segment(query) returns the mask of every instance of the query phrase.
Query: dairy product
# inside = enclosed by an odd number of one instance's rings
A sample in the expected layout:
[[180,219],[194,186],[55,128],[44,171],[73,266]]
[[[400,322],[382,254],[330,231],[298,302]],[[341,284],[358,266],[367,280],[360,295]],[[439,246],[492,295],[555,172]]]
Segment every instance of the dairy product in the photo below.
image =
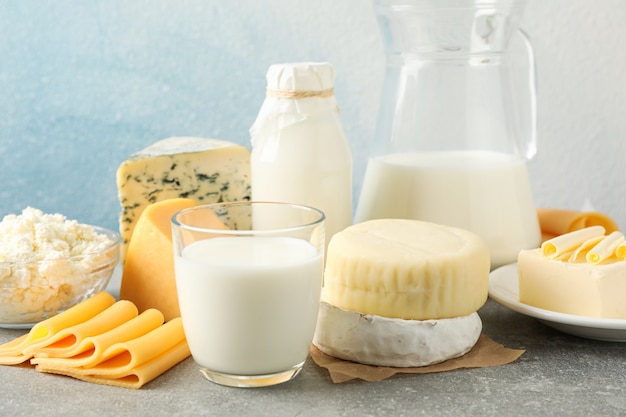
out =
[[146,207],[138,220],[128,248],[126,260],[124,263],[119,298],[132,301],[142,311],[151,308],[155,308],[162,312],[167,320],[180,316],[174,272],[174,258],[172,240],[171,218],[177,212],[183,209],[198,205],[195,200],[183,198],[174,198],[154,203]]
[[565,255],[570,255],[573,250],[588,246],[585,242],[596,242],[604,236],[605,230],[603,226],[595,226],[593,227],[585,228],[569,233],[564,234],[549,240],[542,243],[541,248],[542,255],[548,258],[559,258]]
[[563,313],[590,317],[626,319],[626,262],[616,255],[625,237],[618,231],[597,237],[598,228],[603,235],[604,227],[595,226],[576,231],[544,242],[543,248],[521,251],[518,260],[520,302],[535,307]]
[[[105,353],[108,348],[116,343],[125,342],[142,336],[162,325],[165,321],[162,313],[155,309],[149,309],[140,314],[125,318],[118,324],[107,330],[94,331],[89,320],[83,322],[81,328],[70,327],[63,330],[66,335],[72,335],[76,337],[75,343],[67,343],[56,346],[49,343],[24,349],[26,353],[32,353],[36,360],[31,360],[31,364],[43,364],[47,367],[54,367],[58,368],[71,367],[89,368],[102,362],[106,358]],[[114,306],[121,305],[123,301],[118,301]],[[46,354],[46,350],[51,353]],[[83,332],[86,329],[88,333]]]
[[423,221],[403,219],[378,219],[355,224],[334,235],[330,242],[324,278],[323,297],[313,343],[323,352],[339,358],[371,365],[405,367],[428,365],[464,355],[474,346],[480,335],[482,324],[477,312],[487,299],[490,264],[488,248],[481,238],[469,231]]
[[373,158],[369,161],[355,217],[355,223],[378,218],[405,218],[422,220],[462,228],[478,234],[489,245],[492,267],[515,261],[520,250],[533,248],[539,245],[541,237],[525,164],[521,159],[509,155],[492,152],[469,151],[465,152],[442,152],[394,154]]
[[190,198],[199,203],[207,203],[250,200],[250,152],[247,148],[228,141],[193,137],[173,137],[156,142],[144,149],[131,155],[117,169],[117,180],[118,194],[122,210],[120,214],[120,232],[122,239],[122,259],[125,259],[127,247],[136,223],[144,209],[150,204],[172,198]]
[[55,316],[36,324],[28,333],[0,346],[0,365],[14,365],[29,361],[40,372],[60,374],[95,383],[138,389],[190,355],[180,317],[163,324],[163,315],[157,310],[149,309],[137,316],[137,307],[128,301],[116,301],[112,295],[103,291]]
[[426,366],[464,355],[476,344],[482,329],[482,323],[476,311],[467,316],[446,319],[432,320],[412,320],[392,319],[374,315],[369,315],[341,309],[322,300],[313,344],[325,353],[341,359],[378,366],[405,367]]
[[98,234],[93,227],[79,223],[75,220],[71,220],[60,214],[46,214],[38,209],[27,207],[19,215],[13,214],[5,216],[0,224],[0,262],[28,262],[61,259],[100,251],[111,245],[111,241],[106,235]]
[[[293,143],[282,146],[293,148],[286,153],[300,154],[303,158],[286,158],[280,161],[269,163],[253,156],[251,169],[254,176],[252,192],[252,199],[256,201],[276,201],[301,204],[317,208],[324,212],[326,216],[326,245],[333,234],[352,224],[352,207],[351,192],[345,190],[351,190],[351,164],[347,161],[341,161],[341,166],[320,171],[313,159],[308,156],[320,151],[315,149],[321,146],[316,139],[300,143]],[[336,153],[329,152],[322,157],[330,159],[339,158]]]
[[291,63],[272,65],[267,74],[267,96],[250,131],[253,148],[251,155],[252,199],[256,201],[274,201],[300,204],[315,207],[326,214],[326,246],[333,234],[352,224],[352,159],[348,143],[339,118],[337,102],[333,92],[334,80],[334,69],[329,63]]
[[330,304],[347,310],[386,317],[420,320],[466,316],[478,310],[487,299],[490,263],[488,247],[476,234],[461,229],[414,220],[398,219],[379,219],[356,224],[335,235],[329,244],[324,280],[325,293]]
[[89,290],[99,291],[105,286],[118,259],[117,242],[110,236],[89,225],[81,224],[60,214],[46,214],[38,209],[27,207],[19,215],[11,214],[4,217],[0,223],[0,304],[0,324],[13,325],[34,323],[52,315],[89,295]]
[[283,237],[222,237],[194,242],[183,249],[182,256],[175,255],[176,282],[185,331],[194,360],[202,367],[214,371],[237,375],[270,374],[284,371],[305,361],[310,347],[318,313],[322,271],[322,256],[308,241]]
[[87,367],[57,366],[44,358],[36,358],[30,361],[36,365],[36,371],[65,375],[89,382],[137,389],[149,382],[189,356],[190,354],[180,318],[175,318],[133,339],[121,341],[108,346],[99,362],[91,364]]
[[586,261],[593,264],[598,264],[616,255],[616,250],[625,240],[624,236],[620,231],[616,231],[603,238],[589,250],[586,255]]
[[71,307],[59,314],[38,323],[33,326],[30,332],[15,340],[6,344],[0,345],[0,364],[16,364],[21,363],[29,359],[33,355],[25,355],[23,352],[30,347],[43,345],[62,330],[84,322],[104,311],[115,303],[115,298],[108,293],[103,291],[98,293],[84,301]]
[[537,208],[537,214],[542,234],[542,241],[548,240],[561,235],[588,227],[595,226],[601,226],[605,228],[607,233],[619,230],[618,226],[612,218],[603,213],[592,211],[583,211],[548,208]]
[[621,260],[626,260],[626,242],[621,242],[623,243],[619,244],[615,251],[616,257]]
[[76,350],[84,338],[104,333],[121,325],[137,316],[138,312],[137,308],[133,303],[123,300],[115,303],[103,311],[81,323],[62,329],[56,333],[50,338],[43,343],[34,344],[23,349],[24,355],[29,355],[43,357],[70,357],[83,352]]

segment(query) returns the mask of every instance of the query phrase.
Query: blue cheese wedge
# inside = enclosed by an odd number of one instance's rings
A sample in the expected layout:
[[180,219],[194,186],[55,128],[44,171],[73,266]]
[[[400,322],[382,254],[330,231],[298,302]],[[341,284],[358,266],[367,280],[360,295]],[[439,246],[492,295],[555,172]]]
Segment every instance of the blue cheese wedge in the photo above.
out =
[[117,179],[118,195],[121,206],[119,222],[122,241],[122,259],[126,258],[125,253],[136,223],[143,210],[150,204],[172,198],[190,198],[201,204],[236,201],[250,200],[251,191],[250,174],[250,152],[248,148],[228,141],[194,137],[174,137],[161,140],[130,156],[117,169]]

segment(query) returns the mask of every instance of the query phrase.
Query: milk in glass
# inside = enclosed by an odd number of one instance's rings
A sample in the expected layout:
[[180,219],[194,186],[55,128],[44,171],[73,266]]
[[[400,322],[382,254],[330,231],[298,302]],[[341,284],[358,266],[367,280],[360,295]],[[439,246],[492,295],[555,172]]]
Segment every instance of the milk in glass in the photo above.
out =
[[270,374],[284,371],[305,361],[311,344],[317,318],[321,287],[323,256],[309,241],[288,237],[271,237],[248,236],[244,237],[221,237],[197,241],[184,248],[181,255],[174,257],[181,314],[187,339],[195,361],[202,367],[227,374],[254,375]]

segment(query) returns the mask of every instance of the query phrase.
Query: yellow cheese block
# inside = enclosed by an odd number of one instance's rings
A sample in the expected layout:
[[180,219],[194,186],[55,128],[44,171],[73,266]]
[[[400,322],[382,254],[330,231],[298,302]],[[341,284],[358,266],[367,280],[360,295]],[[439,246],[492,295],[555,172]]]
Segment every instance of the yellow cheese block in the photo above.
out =
[[249,200],[251,191],[250,176],[250,152],[248,148],[223,140],[193,137],[173,137],[158,141],[144,149],[129,156],[119,167],[117,171],[118,196],[122,209],[120,215],[121,252],[122,260],[125,261],[129,242],[141,213],[150,204],[172,198],[190,198],[201,204],[219,202]]
[[356,224],[334,235],[330,242],[324,278],[325,293],[330,304],[346,310],[385,317],[419,320],[449,318],[466,316],[478,310],[487,299],[490,264],[489,248],[478,236],[468,231],[421,221],[398,219],[378,219]]
[[174,270],[174,259],[172,242],[171,221],[172,216],[180,210],[198,205],[193,199],[176,198],[152,204],[146,207],[138,221],[128,248],[127,258],[124,264],[119,298],[132,301],[138,308],[140,312],[150,308],[155,308],[162,312],[166,320],[180,316],[176,288]]

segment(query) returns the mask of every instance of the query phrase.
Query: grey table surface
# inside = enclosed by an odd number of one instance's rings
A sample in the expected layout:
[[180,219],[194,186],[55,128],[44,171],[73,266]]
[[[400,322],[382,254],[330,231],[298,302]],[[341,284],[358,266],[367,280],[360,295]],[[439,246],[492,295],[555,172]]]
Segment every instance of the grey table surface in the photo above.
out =
[[[475,369],[466,369],[434,374],[397,376],[378,382],[351,381],[333,385],[326,370],[319,367],[309,359],[295,380],[273,387],[249,389],[223,387],[207,381],[201,377],[193,361],[189,358],[138,390],[93,384],[58,375],[40,373],[28,366],[0,366],[0,416],[169,416],[416,416],[611,416],[626,415],[626,344],[585,339],[559,332],[530,317],[514,312],[489,299],[479,312],[483,322],[483,333],[507,347],[527,350],[517,361],[503,366]],[[11,340],[27,331],[0,329],[0,344]],[[114,294],[119,283],[114,279],[108,288]]]

